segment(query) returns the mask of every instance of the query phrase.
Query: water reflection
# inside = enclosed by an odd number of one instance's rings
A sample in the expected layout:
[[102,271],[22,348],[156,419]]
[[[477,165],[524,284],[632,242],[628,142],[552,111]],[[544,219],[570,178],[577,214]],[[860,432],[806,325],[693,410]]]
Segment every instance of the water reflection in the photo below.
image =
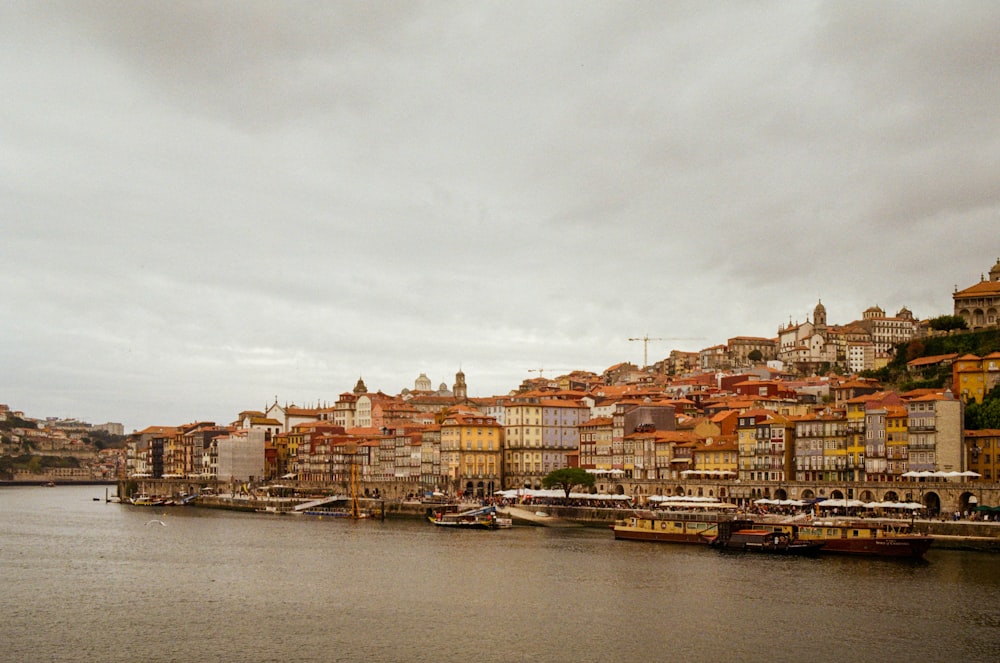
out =
[[[0,489],[0,556],[7,576],[0,633],[7,660],[122,660],[260,660],[479,661],[770,660],[1000,660],[1000,557],[932,550],[925,562],[720,554],[704,548],[615,541],[607,529],[518,528],[493,532],[448,531],[417,521],[351,521],[182,509],[149,509],[93,502],[104,488]],[[155,517],[167,526],[146,526]]]

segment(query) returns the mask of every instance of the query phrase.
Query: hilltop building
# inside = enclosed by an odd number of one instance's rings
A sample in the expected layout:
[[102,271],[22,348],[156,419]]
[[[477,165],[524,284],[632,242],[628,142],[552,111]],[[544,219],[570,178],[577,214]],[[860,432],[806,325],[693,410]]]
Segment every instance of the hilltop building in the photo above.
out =
[[980,282],[961,291],[957,290],[953,293],[954,307],[954,315],[964,319],[970,330],[1000,327],[1000,258],[996,264],[989,270],[989,280],[982,276]]

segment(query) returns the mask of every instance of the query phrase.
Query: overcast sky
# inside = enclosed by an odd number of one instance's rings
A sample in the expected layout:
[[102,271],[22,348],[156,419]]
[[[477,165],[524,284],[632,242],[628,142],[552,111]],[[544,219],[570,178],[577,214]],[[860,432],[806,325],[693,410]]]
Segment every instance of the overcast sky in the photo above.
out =
[[975,284],[1000,255],[1000,2],[402,2],[74,2],[4,2],[0,7],[0,401],[29,414],[123,422],[127,430],[207,419],[222,423],[269,403],[330,404],[362,376],[370,389],[398,393],[421,373],[450,386],[461,367],[474,397],[506,393],[526,377],[643,361],[641,336],[684,339],[649,342],[651,363],[676,349],[697,350],[739,335],[774,337],[780,324],[805,320],[821,298],[831,324],[848,323],[876,303],[892,314],[905,305],[922,319],[952,312],[952,291]]

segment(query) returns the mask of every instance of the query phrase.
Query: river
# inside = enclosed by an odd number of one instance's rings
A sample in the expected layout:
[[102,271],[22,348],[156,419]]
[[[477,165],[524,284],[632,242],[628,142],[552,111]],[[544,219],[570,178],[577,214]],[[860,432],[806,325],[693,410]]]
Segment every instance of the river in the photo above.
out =
[[701,547],[615,541],[608,529],[519,527],[498,531],[450,531],[412,520],[364,521],[250,514],[193,508],[138,507],[104,503],[104,486],[0,488],[0,661],[351,661],[448,663],[454,661],[558,663],[628,661],[1000,661],[1000,555],[931,549],[924,562],[829,557],[787,558],[725,554]]

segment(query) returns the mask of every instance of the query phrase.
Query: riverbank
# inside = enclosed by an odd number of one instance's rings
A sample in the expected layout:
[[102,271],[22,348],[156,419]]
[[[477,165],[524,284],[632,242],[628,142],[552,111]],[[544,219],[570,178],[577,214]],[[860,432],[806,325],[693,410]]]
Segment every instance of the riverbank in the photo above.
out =
[[[546,504],[529,506],[510,505],[504,509],[517,526],[610,528],[616,520],[626,518],[635,512],[628,509],[610,509]],[[933,536],[935,548],[1000,553],[1000,522],[945,521],[922,519],[899,521],[884,519],[871,519],[893,522],[913,523],[915,530]],[[285,515],[294,513],[296,505],[302,504],[302,500],[223,495],[201,496],[191,505],[197,508],[208,508],[261,513],[265,515]],[[423,519],[434,505],[415,501],[388,501],[360,499],[361,507],[386,519]],[[459,507],[474,507],[479,503],[468,503]]]

